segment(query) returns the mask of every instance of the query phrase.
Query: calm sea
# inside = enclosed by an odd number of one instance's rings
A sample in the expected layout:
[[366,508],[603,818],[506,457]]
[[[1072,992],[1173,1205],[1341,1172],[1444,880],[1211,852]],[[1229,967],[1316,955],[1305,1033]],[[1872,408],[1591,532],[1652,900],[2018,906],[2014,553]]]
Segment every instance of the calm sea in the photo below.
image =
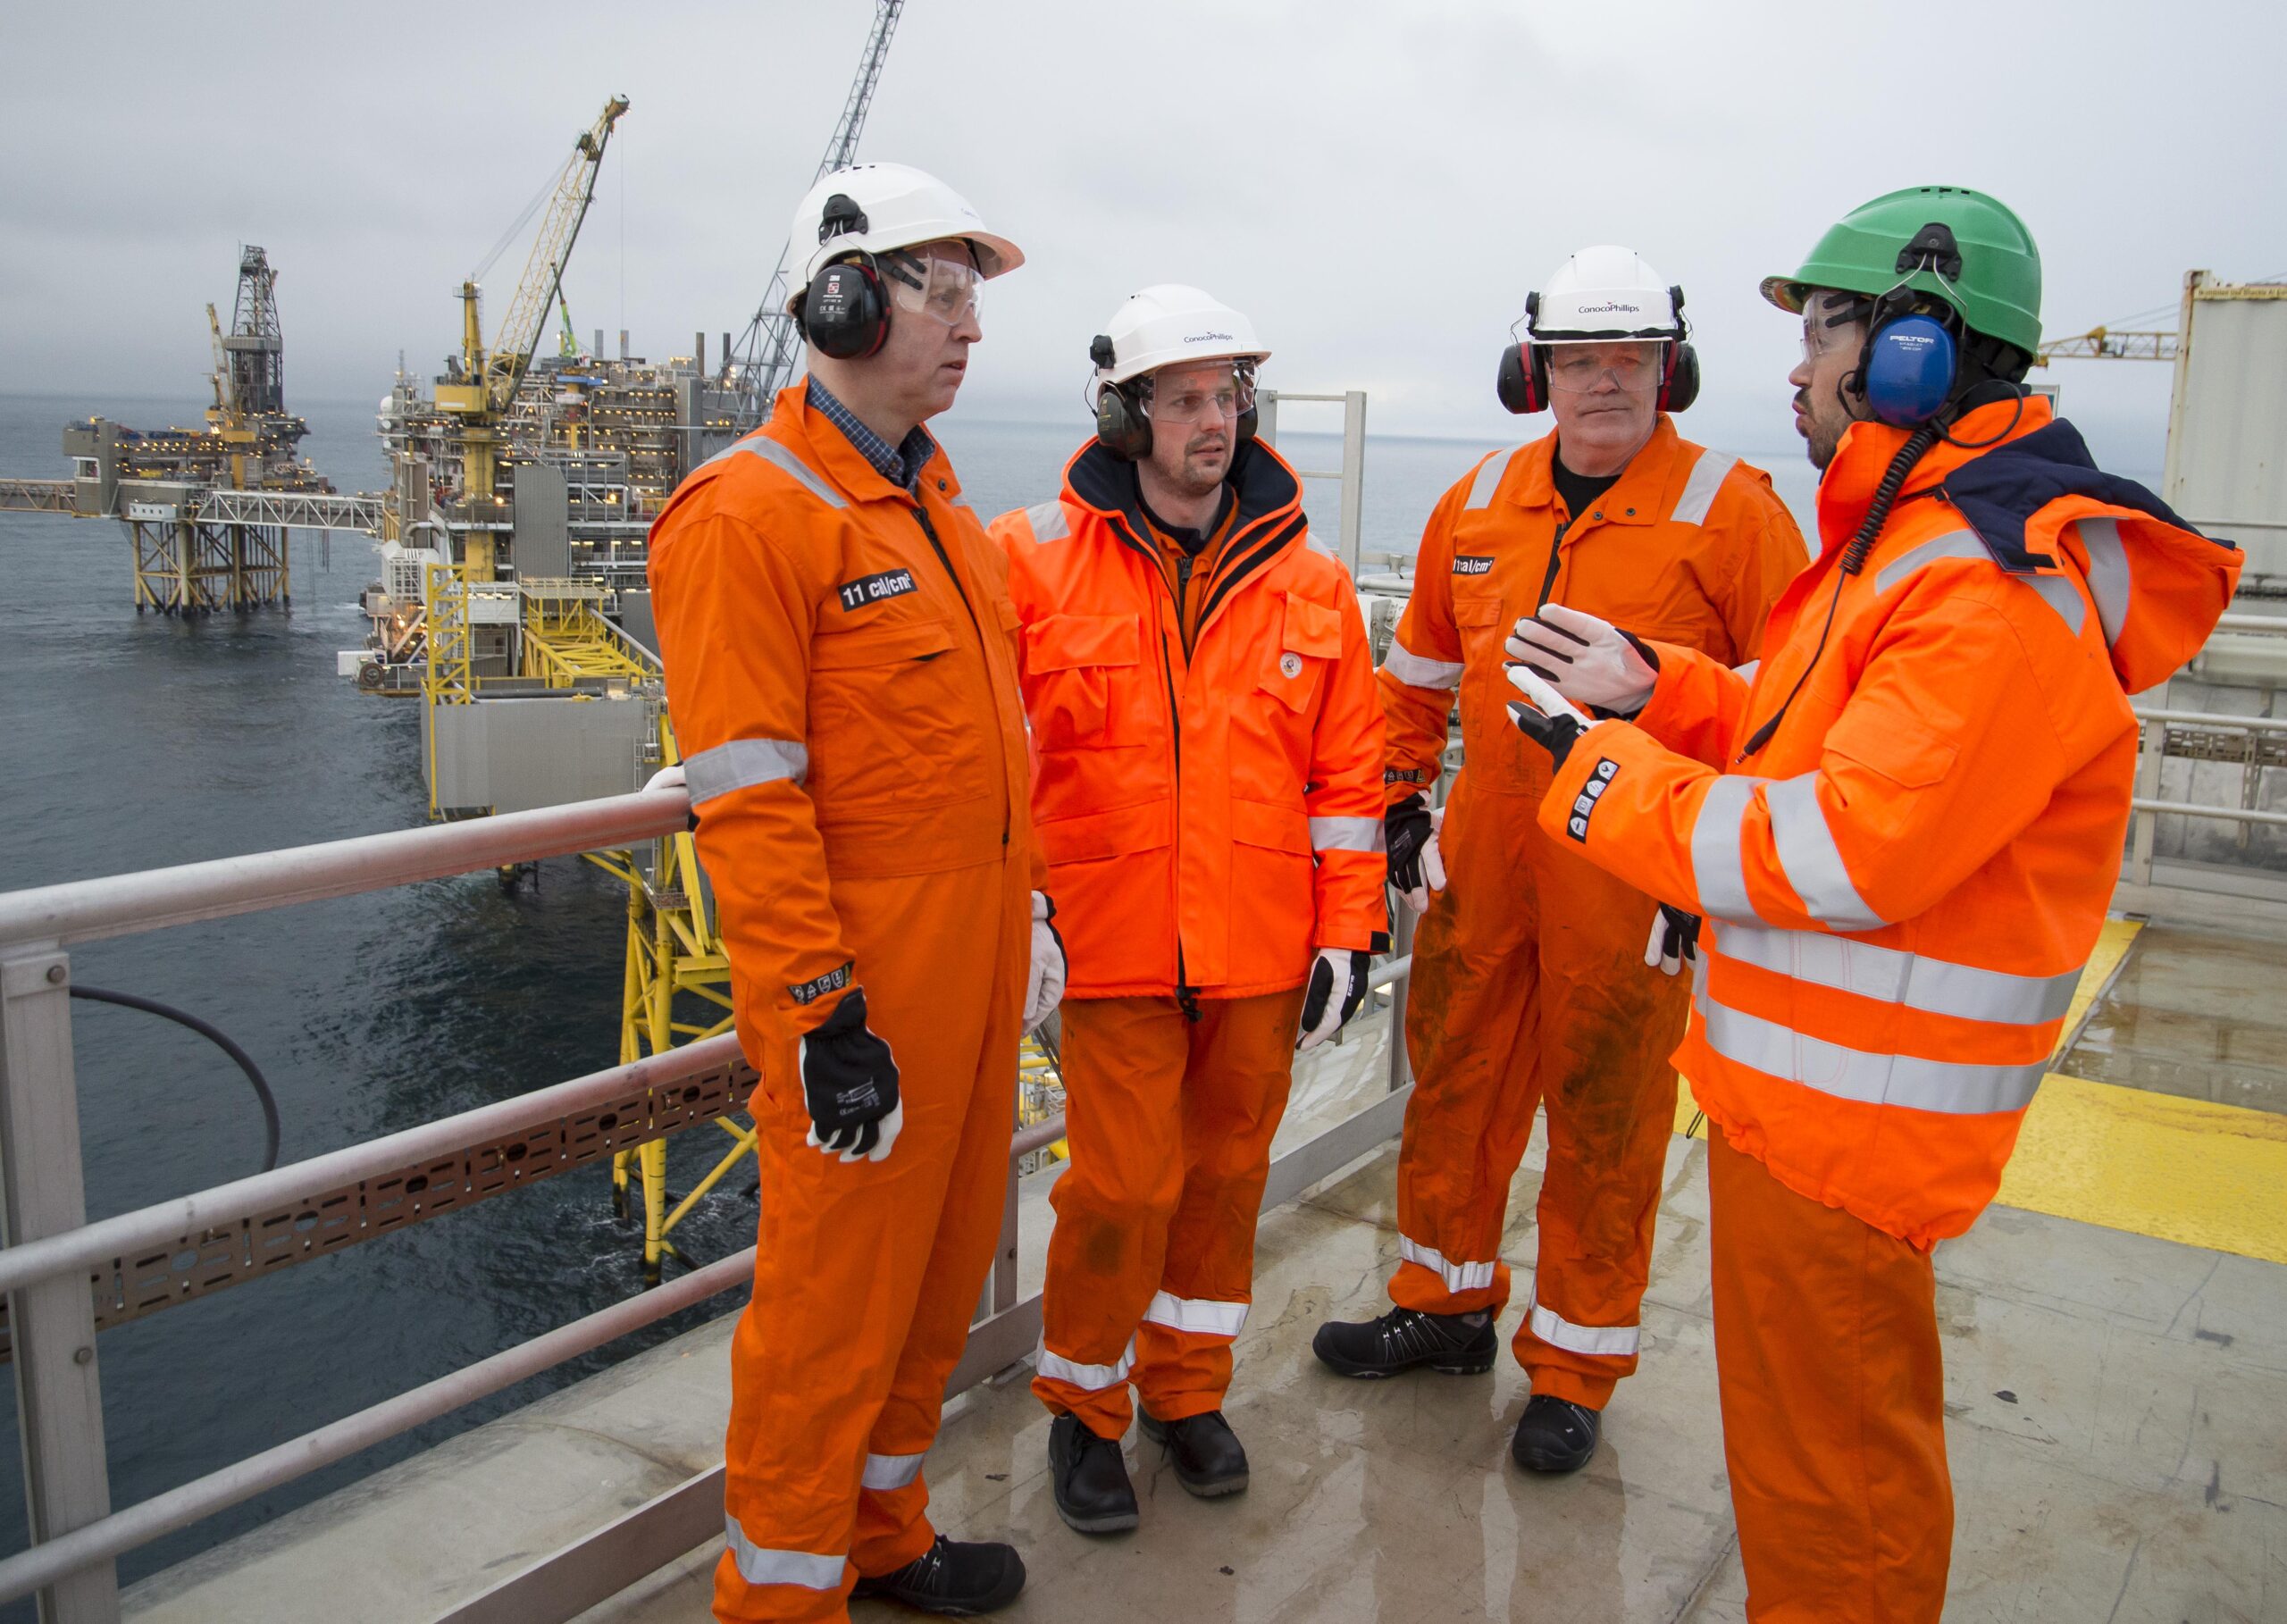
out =
[[[0,733],[17,752],[1,798],[0,891],[415,825],[423,821],[413,704],[363,698],[335,674],[334,653],[363,640],[354,599],[376,569],[365,539],[295,540],[293,609],[188,622],[133,611],[128,540],[118,524],[0,513]],[[550,861],[538,887],[508,897],[485,875],[89,946],[74,953],[76,980],[165,999],[214,1021],[255,1056],[280,1096],[285,1160],[297,1159],[611,1064],[616,1059],[624,899],[591,865]],[[580,1174],[105,1333],[100,1351],[114,1505],[127,1505],[598,1309],[641,1289],[640,1234],[613,1221],[604,1173]],[[255,1171],[261,1151],[260,1116],[229,1061],[186,1032],[143,1015],[80,1003],[74,1030],[91,1216],[113,1214]],[[148,1547],[122,1564],[132,1579],[694,1324],[692,1313]],[[1075,427],[964,423],[956,416],[942,434],[974,504],[987,515],[1047,498],[1078,438]],[[1434,499],[1491,443],[1370,439],[1362,525],[1365,548],[1410,548]],[[141,428],[197,421],[198,399],[0,397],[0,473],[61,477],[58,434],[66,417],[95,412]],[[378,490],[383,474],[368,406],[302,404],[313,428],[305,448],[341,490]],[[751,1240],[754,1208],[735,1179],[679,1230],[679,1243],[703,1260]],[[1793,445],[1760,458],[1805,521],[1813,478]],[[25,1540],[17,1473],[0,1469],[0,1550]],[[1281,446],[1303,466],[1336,466],[1338,439],[1290,431]],[[670,1185],[686,1189],[714,1148],[696,1137],[672,1149]],[[13,1407],[0,1404],[0,1461],[16,1459]],[[1326,531],[1336,528],[1331,485],[1314,506]]]

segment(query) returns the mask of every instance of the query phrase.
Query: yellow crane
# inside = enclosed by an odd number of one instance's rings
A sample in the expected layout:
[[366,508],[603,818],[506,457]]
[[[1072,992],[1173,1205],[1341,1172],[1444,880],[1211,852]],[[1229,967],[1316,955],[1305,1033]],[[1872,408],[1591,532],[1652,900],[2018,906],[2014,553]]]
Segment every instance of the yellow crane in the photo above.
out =
[[[462,282],[463,329],[457,378],[435,389],[438,409],[460,417],[463,456],[462,481],[465,499],[473,506],[501,503],[496,487],[502,422],[531,362],[548,313],[558,297],[562,274],[591,203],[605,149],[618,119],[630,106],[624,96],[613,96],[592,125],[577,137],[572,155],[556,180],[524,268],[491,347],[482,342],[478,280],[473,273]],[[470,532],[466,537],[465,563],[476,582],[494,579],[493,543],[488,532]]]

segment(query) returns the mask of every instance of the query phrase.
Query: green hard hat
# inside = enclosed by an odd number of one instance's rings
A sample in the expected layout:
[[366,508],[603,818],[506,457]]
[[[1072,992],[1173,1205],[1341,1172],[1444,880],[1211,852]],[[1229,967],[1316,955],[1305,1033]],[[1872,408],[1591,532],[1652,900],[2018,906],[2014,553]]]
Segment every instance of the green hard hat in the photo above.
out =
[[2040,264],[2037,247],[2019,216],[1990,195],[1959,187],[1929,186],[1895,190],[1852,211],[1823,234],[1798,272],[1762,280],[1763,297],[1783,310],[1799,314],[1808,289],[1828,289],[1876,297],[1902,285],[1952,306],[1967,328],[2033,355],[2040,346]]

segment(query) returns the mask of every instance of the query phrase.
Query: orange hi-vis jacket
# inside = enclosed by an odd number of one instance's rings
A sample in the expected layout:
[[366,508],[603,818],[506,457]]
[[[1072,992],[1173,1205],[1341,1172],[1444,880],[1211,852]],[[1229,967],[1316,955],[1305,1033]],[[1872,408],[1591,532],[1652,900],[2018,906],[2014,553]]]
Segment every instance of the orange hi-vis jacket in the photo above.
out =
[[[1663,644],[1655,693],[1635,723],[1603,722],[1578,740],[1540,808],[1542,828],[1659,899],[1705,916],[1692,1021],[1678,1059],[1705,1112],[1786,1186],[1923,1249],[1967,1229],[1993,1196],[2114,891],[2129,816],[2138,727],[2126,697],[2166,678],[2203,643],[2235,589],[2241,555],[2193,532],[2142,488],[2095,469],[2077,432],[2034,398],[1975,407],[1951,431],[1981,449],[1940,443],[1917,465],[1859,573],[1838,566],[1906,431],[1864,422],[1849,429],[1819,489],[1822,554],[1775,605],[1751,680],[1698,653]],[[1785,707],[1767,742],[1747,749]]]
[[1019,666],[1038,760],[1033,805],[1068,960],[1068,997],[1181,995],[1241,998],[1301,985],[1319,947],[1367,950],[1386,924],[1381,783],[1383,730],[1369,647],[1348,572],[1311,539],[1294,470],[1260,441],[1242,446],[1232,465],[1236,503],[1189,649],[1132,469],[1092,440],[1068,465],[1061,498],[1001,516],[992,529],[1009,556],[1010,592],[1023,622]]
[[1003,564],[940,450],[923,469],[917,498],[884,478],[837,428],[808,406],[800,382],[781,392],[767,425],[691,473],[654,525],[650,566],[663,639],[684,657],[668,668],[672,713],[731,963],[738,1026],[748,1056],[766,1053],[765,1034],[788,1040],[820,1025],[865,970],[845,942],[833,893],[836,882],[926,875],[993,862],[1029,844],[1028,764]]
[[1467,772],[1478,790],[1537,794],[1546,780],[1547,758],[1509,725],[1505,705],[1517,696],[1504,679],[1503,644],[1515,621],[1553,600],[1585,609],[1645,636],[1697,648],[1728,666],[1750,658],[1758,645],[1765,607],[1806,557],[1798,531],[1762,471],[1683,439],[1664,413],[1649,439],[1587,515],[1564,515],[1552,477],[1555,434],[1487,457],[1443,497],[1426,530],[1412,593],[1380,673],[1389,735],[1386,799],[1391,805],[1435,783],[1447,743],[1447,723],[1458,688]]

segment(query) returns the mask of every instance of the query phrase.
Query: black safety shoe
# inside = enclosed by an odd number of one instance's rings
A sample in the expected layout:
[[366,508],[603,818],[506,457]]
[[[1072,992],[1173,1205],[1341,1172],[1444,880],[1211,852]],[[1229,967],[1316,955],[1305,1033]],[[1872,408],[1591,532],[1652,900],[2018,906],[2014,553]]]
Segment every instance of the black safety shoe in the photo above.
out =
[[1535,1394],[1529,1399],[1512,1438],[1512,1455],[1520,1467],[1538,1473],[1559,1474],[1572,1472],[1583,1466],[1594,1453],[1600,1434],[1600,1411],[1553,1395]]
[[921,1611],[947,1616],[968,1616],[993,1611],[1010,1604],[1024,1588],[1027,1573],[1015,1547],[1002,1543],[955,1542],[940,1534],[929,1551],[892,1574],[858,1578],[851,1598],[877,1597],[890,1599]]
[[1362,1378],[1384,1378],[1422,1365],[1446,1374],[1480,1375],[1492,1369],[1499,1344],[1489,1310],[1457,1315],[1441,1315],[1397,1307],[1378,1318],[1364,1322],[1328,1321],[1318,1329],[1312,1349],[1320,1361],[1341,1375]]
[[1058,1414],[1051,1425],[1048,1447],[1056,1506],[1061,1519],[1076,1531],[1095,1534],[1132,1530],[1139,1525],[1138,1507],[1119,1440],[1099,1437],[1075,1416]]
[[1147,1437],[1164,1445],[1181,1486],[1196,1497],[1213,1498],[1244,1491],[1249,1482],[1249,1469],[1246,1452],[1221,1412],[1217,1411],[1163,1423],[1147,1412],[1141,1413],[1141,1429]]

